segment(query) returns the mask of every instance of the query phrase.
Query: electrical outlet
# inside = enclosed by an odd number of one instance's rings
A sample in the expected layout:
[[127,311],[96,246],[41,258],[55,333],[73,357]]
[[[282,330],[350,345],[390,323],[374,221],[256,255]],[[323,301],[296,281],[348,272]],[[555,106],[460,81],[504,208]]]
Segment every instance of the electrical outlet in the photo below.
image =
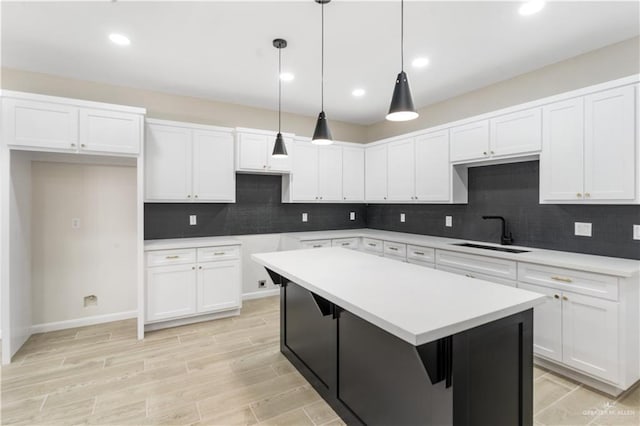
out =
[[98,302],[98,300],[97,296],[93,295],[89,295],[84,297],[84,307],[93,306],[97,306]]
[[448,227],[452,227],[452,216],[445,216],[445,226]]
[[78,218],[72,218],[72,224],[71,222],[72,229],[79,229],[80,227],[80,219]]
[[350,220],[353,221],[356,219],[356,213],[354,212],[350,212],[349,217]]
[[406,222],[406,217],[405,213],[400,213],[400,222],[402,223]]
[[258,288],[265,288],[266,284],[266,280],[259,280],[258,283]]
[[302,222],[308,222],[308,213],[304,212],[303,214],[302,212]]
[[190,215],[189,218],[189,225],[194,226],[192,225],[197,225],[197,216],[195,215]]
[[587,223],[575,222],[574,227],[575,225],[574,234],[577,236],[582,236],[591,237],[592,235],[592,225],[591,223]]
[[640,240],[640,225],[633,225],[633,239],[636,240]]

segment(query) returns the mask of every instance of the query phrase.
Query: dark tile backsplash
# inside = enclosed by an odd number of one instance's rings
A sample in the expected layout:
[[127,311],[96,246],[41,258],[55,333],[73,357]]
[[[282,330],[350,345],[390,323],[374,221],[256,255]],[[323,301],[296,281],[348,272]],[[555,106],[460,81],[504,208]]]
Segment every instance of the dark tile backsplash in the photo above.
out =
[[[481,215],[501,215],[506,218],[514,238],[514,244],[542,248],[636,259],[640,259],[640,241],[632,240],[632,224],[640,224],[640,206],[582,205],[539,205],[539,161],[526,162],[473,168],[469,169],[469,201],[467,205],[376,205],[348,204],[281,204],[281,176],[237,174],[237,200],[235,204],[179,203],[145,203],[145,239],[272,233],[339,229],[369,228],[492,242],[500,242],[500,222],[481,220]],[[593,223],[592,238],[574,236],[574,225],[576,221]],[[198,215],[198,225],[190,226],[187,219],[190,214]],[[453,216],[453,228],[446,228],[444,224],[446,214]],[[301,212],[309,212],[309,223],[301,222]],[[355,211],[357,220],[349,221],[349,211]],[[399,215],[406,212],[406,223],[400,223]]]
[[[362,228],[366,226],[366,206],[362,204],[281,204],[281,176],[238,174],[236,178],[236,203],[224,204],[202,203],[146,203],[144,211],[145,231],[145,239],[155,239],[231,235],[256,234],[307,231]],[[197,215],[197,225],[193,226],[188,225],[191,213]],[[301,220],[302,211],[309,214],[309,221],[304,224]],[[356,212],[356,221],[350,221],[348,214],[352,211]]]
[[[482,220],[481,215],[500,215],[506,218],[514,239],[514,244],[542,248],[635,259],[640,259],[640,241],[632,239],[632,224],[640,224],[640,206],[586,205],[539,205],[539,161],[469,168],[469,199],[467,205],[369,205],[367,209],[367,224],[369,228],[474,240],[499,243],[500,239],[500,221]],[[592,237],[574,236],[574,222],[592,222]],[[446,214],[453,216],[453,228],[444,227]],[[399,217],[401,212],[406,213],[406,222],[401,224]]]

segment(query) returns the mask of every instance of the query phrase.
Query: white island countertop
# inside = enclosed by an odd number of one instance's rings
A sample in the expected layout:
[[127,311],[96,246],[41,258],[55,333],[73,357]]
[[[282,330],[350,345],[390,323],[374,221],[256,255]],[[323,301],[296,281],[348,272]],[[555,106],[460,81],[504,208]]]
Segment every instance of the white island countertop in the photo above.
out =
[[410,264],[338,247],[277,252],[251,255],[253,260],[297,284],[409,343],[416,346],[472,328],[531,308],[543,302],[545,295]]

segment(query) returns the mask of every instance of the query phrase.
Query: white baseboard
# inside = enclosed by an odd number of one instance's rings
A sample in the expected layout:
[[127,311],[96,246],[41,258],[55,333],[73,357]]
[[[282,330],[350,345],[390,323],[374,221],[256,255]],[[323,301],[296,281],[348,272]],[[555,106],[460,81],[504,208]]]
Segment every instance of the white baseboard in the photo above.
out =
[[33,325],[31,329],[32,334],[66,329],[86,326],[122,320],[136,318],[138,314],[136,310],[116,313],[99,315],[75,319],[55,322],[39,324]]
[[253,292],[247,293],[242,294],[242,300],[249,300],[263,298],[267,297],[276,296],[280,294],[280,290],[281,289],[277,288],[276,289],[272,289]]

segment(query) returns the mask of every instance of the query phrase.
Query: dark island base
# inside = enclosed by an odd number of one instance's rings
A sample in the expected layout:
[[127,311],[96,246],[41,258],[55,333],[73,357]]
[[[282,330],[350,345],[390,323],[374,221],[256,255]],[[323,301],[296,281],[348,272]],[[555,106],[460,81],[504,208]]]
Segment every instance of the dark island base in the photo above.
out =
[[281,351],[348,425],[460,425],[497,426],[532,425],[533,359],[533,313],[532,309],[450,336],[418,346],[413,346],[338,306],[268,270],[275,283],[281,285]]

